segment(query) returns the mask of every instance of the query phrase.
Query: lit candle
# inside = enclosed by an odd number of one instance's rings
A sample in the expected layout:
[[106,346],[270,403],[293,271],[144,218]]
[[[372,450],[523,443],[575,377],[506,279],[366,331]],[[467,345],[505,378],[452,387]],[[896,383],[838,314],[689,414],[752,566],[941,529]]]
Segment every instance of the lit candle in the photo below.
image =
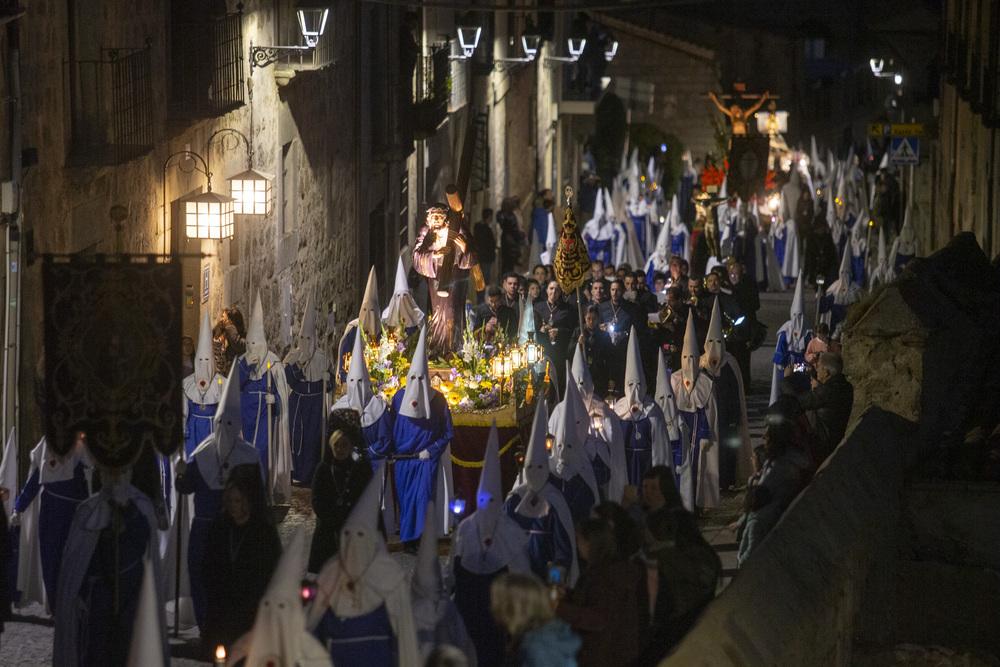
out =
[[226,666],[226,651],[224,645],[218,645],[215,654],[215,659],[214,664],[217,666]]

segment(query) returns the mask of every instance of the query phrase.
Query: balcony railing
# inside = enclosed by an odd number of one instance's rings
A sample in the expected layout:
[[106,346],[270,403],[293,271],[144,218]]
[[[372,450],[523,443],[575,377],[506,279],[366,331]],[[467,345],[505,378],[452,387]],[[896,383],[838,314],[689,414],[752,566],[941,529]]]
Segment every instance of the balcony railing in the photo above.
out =
[[176,116],[211,117],[224,114],[243,105],[244,101],[243,83],[245,55],[242,36],[242,10],[222,17],[191,22],[175,22],[171,27],[171,90],[170,109]]
[[148,47],[140,49],[101,49],[101,59],[94,61],[70,61],[64,64],[64,77],[70,103],[72,133],[70,163],[83,166],[120,164],[151,151],[153,146],[154,113],[151,74],[151,51]]

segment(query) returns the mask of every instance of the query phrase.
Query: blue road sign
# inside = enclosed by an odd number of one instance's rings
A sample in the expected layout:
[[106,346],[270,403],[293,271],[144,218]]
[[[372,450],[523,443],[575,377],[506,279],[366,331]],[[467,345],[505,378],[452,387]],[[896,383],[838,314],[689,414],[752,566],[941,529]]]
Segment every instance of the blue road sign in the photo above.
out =
[[919,161],[919,139],[915,137],[892,137],[891,142],[890,163],[894,165],[916,165]]

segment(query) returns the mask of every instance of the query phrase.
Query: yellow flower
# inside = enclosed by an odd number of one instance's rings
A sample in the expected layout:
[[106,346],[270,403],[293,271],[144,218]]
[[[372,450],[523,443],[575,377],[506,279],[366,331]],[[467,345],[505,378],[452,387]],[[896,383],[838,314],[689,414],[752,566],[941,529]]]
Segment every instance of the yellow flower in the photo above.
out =
[[407,377],[406,375],[400,375],[398,379],[400,388],[401,387],[406,387]]
[[441,382],[440,389],[444,392],[451,392],[454,388],[454,384],[449,381]]
[[455,406],[460,402],[461,396],[456,392],[451,392],[447,394],[447,400],[450,405]]
[[484,380],[480,382],[480,386],[483,388],[487,389],[491,389],[493,387],[493,383],[488,380]]

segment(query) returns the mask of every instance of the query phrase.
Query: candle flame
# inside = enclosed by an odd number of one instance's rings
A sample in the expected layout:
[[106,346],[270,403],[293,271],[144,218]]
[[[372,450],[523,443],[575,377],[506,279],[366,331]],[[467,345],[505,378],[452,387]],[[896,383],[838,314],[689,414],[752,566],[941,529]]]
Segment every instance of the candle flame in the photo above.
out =
[[215,652],[215,656],[217,660],[226,660],[226,651],[224,645],[219,645]]

